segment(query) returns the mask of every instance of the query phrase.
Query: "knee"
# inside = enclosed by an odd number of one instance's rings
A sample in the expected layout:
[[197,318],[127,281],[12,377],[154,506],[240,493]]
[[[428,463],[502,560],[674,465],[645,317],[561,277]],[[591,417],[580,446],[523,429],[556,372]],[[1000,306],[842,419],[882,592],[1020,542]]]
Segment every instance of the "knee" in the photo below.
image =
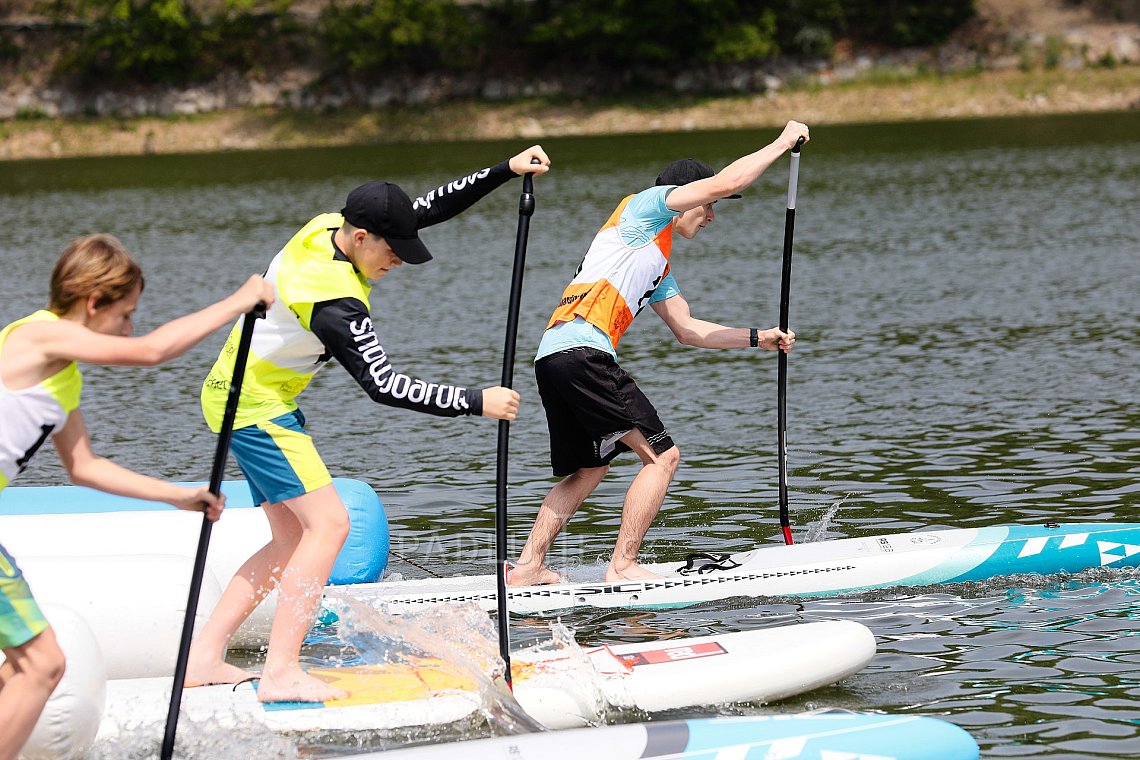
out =
[[57,647],[53,657],[47,664],[47,670],[46,675],[53,691],[61,682],[66,671],[66,658],[63,652]]
[[575,485],[582,485],[587,486],[591,490],[599,484],[609,471],[609,465],[604,465],[597,467],[581,468],[566,478],[566,481],[571,482]]
[[350,529],[350,519],[346,510],[342,507],[333,514],[328,515],[326,520],[323,521],[323,531],[330,541],[336,540],[338,546],[342,546],[346,540]]
[[668,469],[671,478],[675,473],[679,465],[680,459],[679,449],[675,446],[669,449],[657,457],[657,463]]
[[41,636],[35,643],[28,653],[27,668],[35,681],[49,686],[49,693],[55,689],[62,679],[66,670],[66,658],[54,635],[50,633],[46,636]]
[[580,471],[591,484],[594,488],[601,482],[608,473],[610,469],[609,465],[604,465],[599,467],[590,468]]

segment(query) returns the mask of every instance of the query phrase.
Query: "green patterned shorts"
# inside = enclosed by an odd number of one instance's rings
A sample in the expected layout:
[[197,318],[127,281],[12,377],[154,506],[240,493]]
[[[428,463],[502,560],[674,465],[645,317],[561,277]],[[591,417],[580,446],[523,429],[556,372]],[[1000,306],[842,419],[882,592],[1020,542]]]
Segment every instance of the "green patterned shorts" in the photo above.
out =
[[18,566],[1,544],[0,546],[0,649],[7,649],[23,645],[49,627],[48,623],[32,595],[31,591]]

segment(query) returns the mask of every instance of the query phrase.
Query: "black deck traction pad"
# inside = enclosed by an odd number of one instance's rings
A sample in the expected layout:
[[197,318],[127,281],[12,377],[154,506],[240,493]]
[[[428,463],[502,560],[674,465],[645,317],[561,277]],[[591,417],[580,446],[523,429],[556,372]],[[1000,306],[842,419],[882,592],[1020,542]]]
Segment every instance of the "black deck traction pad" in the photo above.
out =
[[[739,568],[741,564],[732,559],[732,555],[725,553],[718,554],[702,552],[686,555],[686,564],[677,570],[678,575],[702,574],[717,571],[724,571]],[[701,564],[696,564],[703,560]]]

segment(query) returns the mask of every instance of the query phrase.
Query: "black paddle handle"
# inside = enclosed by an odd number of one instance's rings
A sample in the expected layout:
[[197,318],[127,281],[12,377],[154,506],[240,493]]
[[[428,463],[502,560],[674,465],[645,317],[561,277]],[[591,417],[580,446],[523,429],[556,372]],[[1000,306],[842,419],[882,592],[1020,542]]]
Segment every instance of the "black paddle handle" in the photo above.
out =
[[[496,559],[498,631],[500,656],[504,663],[506,683],[513,688],[509,647],[509,624],[507,602],[507,538],[508,534],[507,491],[510,422],[500,419],[498,428],[496,483]],[[512,388],[519,314],[530,218],[535,210],[535,201],[533,193],[533,173],[528,172],[523,175],[523,189],[520,197],[518,222],[504,348],[501,386]],[[532,164],[541,163],[537,157],[532,159]]]
[[[778,357],[778,481],[779,517],[785,544],[790,546],[793,542],[791,529],[788,490],[787,443],[787,416],[786,405],[788,368],[787,355],[784,351],[777,349]],[[779,329],[786,333],[789,328],[791,268],[800,152],[804,139],[801,135],[792,149],[783,249],[779,322]]]
[[[197,551],[195,558],[172,686],[172,690],[161,754],[162,760],[170,760],[173,754],[177,724],[190,647],[193,636],[198,601],[204,576],[206,559],[213,522],[203,516]],[[244,318],[236,355],[234,369],[226,404],[221,429],[217,440],[209,486],[209,491],[219,497],[244,374],[256,319],[264,317],[267,305],[259,302]]]

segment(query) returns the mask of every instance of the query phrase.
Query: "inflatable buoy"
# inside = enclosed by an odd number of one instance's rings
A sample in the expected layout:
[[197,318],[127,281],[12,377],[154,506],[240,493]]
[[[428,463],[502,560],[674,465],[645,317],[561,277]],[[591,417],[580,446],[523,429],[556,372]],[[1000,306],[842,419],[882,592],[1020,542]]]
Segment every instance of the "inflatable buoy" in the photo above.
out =
[[[94,635],[81,616],[67,607],[53,604],[40,604],[41,608],[52,627],[66,660],[65,674],[47,702],[35,727],[19,756],[22,760],[71,760],[83,757],[91,746],[97,734],[104,713],[107,675],[101,650]],[[0,652],[0,663],[5,659]]]
[[[0,535],[7,550],[18,559],[29,556],[64,556],[79,557],[147,554],[196,555],[202,520],[200,514],[178,510],[166,504],[122,497],[87,488],[71,486],[28,487],[11,486],[0,492]],[[331,572],[329,583],[335,585],[376,582],[386,568],[389,550],[389,530],[384,508],[373,488],[359,479],[333,478],[333,483],[350,516],[349,534]],[[212,527],[207,566],[221,583],[226,584],[243,563],[270,539],[270,527],[261,509],[254,504],[245,480],[224,481],[220,489],[226,497],[226,508],[220,520]]]

